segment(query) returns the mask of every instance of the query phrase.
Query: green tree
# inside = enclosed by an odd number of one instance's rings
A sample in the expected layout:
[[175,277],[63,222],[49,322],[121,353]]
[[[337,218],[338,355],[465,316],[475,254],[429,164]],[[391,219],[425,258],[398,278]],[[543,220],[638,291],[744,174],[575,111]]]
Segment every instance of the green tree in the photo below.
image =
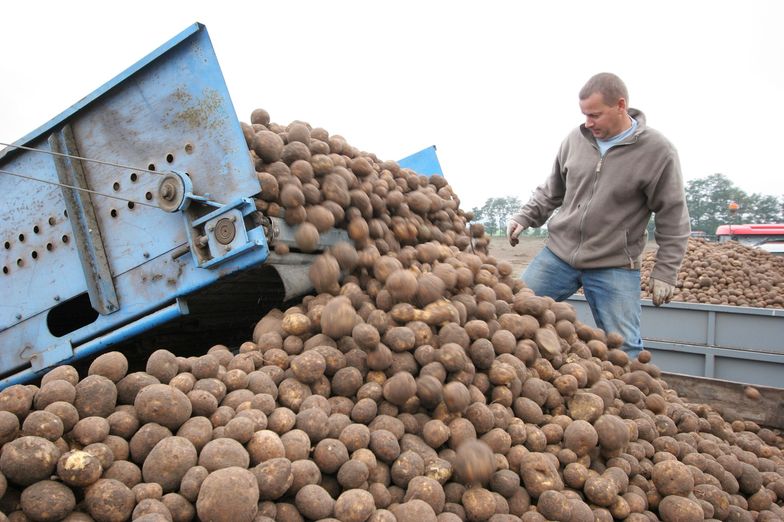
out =
[[740,206],[739,213],[742,221],[750,223],[773,223],[783,221],[781,204],[775,196],[753,193],[738,202]]
[[482,223],[485,227],[486,232],[491,235],[504,234],[505,232],[507,219],[518,212],[523,205],[518,197],[504,197],[488,198],[482,207],[476,207],[472,209],[475,221]]
[[[686,198],[690,216],[692,230],[701,230],[710,235],[714,234],[719,225],[730,223],[771,223],[784,221],[784,195],[778,198],[774,196],[756,193],[748,194],[733,184],[731,180],[722,174],[714,174],[704,178],[688,181],[686,188]],[[740,207],[734,216],[728,210],[728,206],[731,201],[735,201]]]
[[[686,200],[690,216],[692,230],[699,230],[704,231],[708,234],[714,234],[717,227],[730,221],[731,217],[727,207],[731,200],[743,205],[742,200],[747,197],[745,193],[737,187],[725,175],[718,173],[706,177],[688,181],[686,188]],[[737,216],[732,220],[737,220],[741,216]]]

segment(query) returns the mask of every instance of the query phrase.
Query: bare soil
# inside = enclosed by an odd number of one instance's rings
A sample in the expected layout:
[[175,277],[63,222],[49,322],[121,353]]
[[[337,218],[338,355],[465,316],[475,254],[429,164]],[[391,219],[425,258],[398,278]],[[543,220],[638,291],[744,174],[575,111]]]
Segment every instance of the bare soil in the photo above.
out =
[[513,274],[520,276],[525,268],[539,251],[544,247],[546,239],[543,238],[521,237],[518,245],[512,247],[506,237],[495,236],[491,238],[489,253],[500,261],[502,260],[511,263],[513,267]]
[[[522,272],[528,265],[535,255],[545,246],[546,238],[521,237],[519,244],[513,248],[505,237],[496,236],[491,238],[490,249],[490,254],[498,260],[502,260],[510,262],[513,267],[513,274],[520,276]],[[658,245],[653,241],[649,241],[643,253],[643,255],[649,251],[655,251]]]

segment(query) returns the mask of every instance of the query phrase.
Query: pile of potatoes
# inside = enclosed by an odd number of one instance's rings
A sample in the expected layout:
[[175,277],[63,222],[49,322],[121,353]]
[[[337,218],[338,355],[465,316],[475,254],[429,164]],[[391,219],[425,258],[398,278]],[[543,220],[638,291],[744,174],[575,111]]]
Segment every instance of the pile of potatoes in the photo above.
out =
[[[316,291],[297,304],[265,315],[240,347],[211,346],[200,356],[180,357],[163,348],[151,353],[143,371],[131,371],[125,355],[114,351],[95,358],[83,376],[72,366],[55,367],[38,384],[14,385],[0,391],[0,512],[15,520],[153,520],[403,522],[631,521],[784,520],[784,439],[778,432],[743,421],[728,422],[706,405],[687,403],[668,388],[647,351],[633,361],[620,349],[622,338],[578,322],[572,306],[535,295],[512,275],[512,267],[489,256],[483,228],[472,224],[443,177],[426,178],[350,147],[344,139],[298,121],[286,128],[270,123],[266,112],[258,109],[244,128],[263,188],[258,208],[297,225],[297,249],[309,252],[327,223],[347,230],[352,243],[340,243],[318,254],[310,274]],[[287,245],[274,245],[279,254],[286,254]]]
[[[686,302],[766,308],[784,308],[784,258],[734,242],[712,243],[700,238],[690,238],[685,256],[678,276],[678,280],[673,300]],[[650,298],[649,276],[654,264],[655,257],[654,253],[649,253],[643,258],[641,271],[642,277],[642,296]]]

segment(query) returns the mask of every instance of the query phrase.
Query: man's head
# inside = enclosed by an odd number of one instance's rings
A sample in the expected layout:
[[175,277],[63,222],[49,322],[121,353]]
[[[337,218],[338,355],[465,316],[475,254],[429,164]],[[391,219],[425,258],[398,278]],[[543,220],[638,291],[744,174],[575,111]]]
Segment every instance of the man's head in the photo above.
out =
[[580,108],[586,119],[585,125],[597,139],[605,140],[618,134],[629,127],[629,118],[627,113],[628,103],[628,91],[622,80],[617,76],[611,73],[599,73],[590,78],[579,92]]

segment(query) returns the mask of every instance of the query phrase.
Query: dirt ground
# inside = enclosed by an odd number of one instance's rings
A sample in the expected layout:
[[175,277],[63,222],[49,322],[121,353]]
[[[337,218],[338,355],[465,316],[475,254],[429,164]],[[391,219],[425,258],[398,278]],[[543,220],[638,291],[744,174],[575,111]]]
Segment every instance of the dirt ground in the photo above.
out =
[[522,273],[523,269],[527,266],[536,254],[541,250],[545,243],[545,238],[540,238],[522,237],[519,244],[513,248],[505,237],[494,237],[491,239],[490,254],[498,260],[502,260],[510,262],[514,268],[513,273],[518,276]]
[[[491,237],[490,254],[500,260],[504,260],[510,262],[514,268],[513,273],[519,276],[538,252],[542,249],[545,244],[545,238],[522,237],[519,244],[513,248],[505,237]],[[644,253],[657,248],[655,241],[649,241],[644,251]]]

